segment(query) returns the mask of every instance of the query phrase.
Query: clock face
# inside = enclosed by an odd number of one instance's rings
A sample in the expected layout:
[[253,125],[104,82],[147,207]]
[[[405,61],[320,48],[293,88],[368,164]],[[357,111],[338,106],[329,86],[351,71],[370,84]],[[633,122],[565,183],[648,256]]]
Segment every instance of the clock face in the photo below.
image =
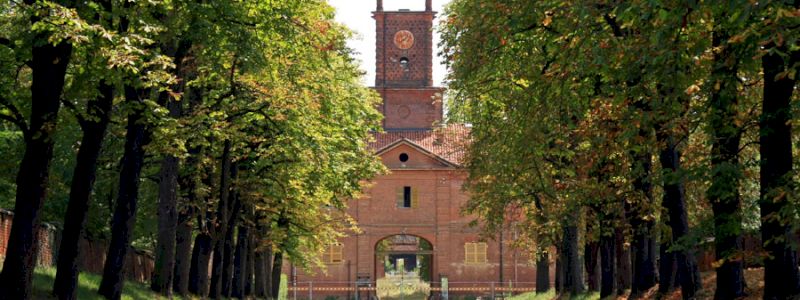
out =
[[410,31],[406,30],[401,30],[397,32],[396,32],[394,36],[394,45],[401,49],[408,49],[412,47],[414,43],[414,37],[413,35]]

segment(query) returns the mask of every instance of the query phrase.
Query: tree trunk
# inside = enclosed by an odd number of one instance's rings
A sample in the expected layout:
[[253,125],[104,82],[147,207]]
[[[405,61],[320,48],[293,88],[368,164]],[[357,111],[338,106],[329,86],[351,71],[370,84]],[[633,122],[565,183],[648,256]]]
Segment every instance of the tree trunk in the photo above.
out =
[[268,282],[269,278],[268,274],[272,270],[267,268],[272,265],[267,263],[267,259],[271,259],[271,255],[270,251],[264,250],[256,250],[254,258],[254,275],[255,287],[254,296],[258,298],[266,298],[269,294],[269,286]]
[[254,293],[254,287],[253,282],[254,272],[255,250],[255,243],[254,238],[252,232],[248,232],[247,257],[246,271],[245,282],[245,294],[249,296]]
[[584,292],[584,286],[583,277],[578,248],[578,229],[576,225],[569,224],[564,226],[564,232],[562,244],[564,251],[563,273],[564,279],[564,292],[569,292],[572,294],[578,294]]
[[179,295],[184,296],[188,294],[189,290],[189,282],[191,266],[192,250],[192,220],[194,216],[192,208],[186,208],[180,212],[178,219],[178,223],[176,231],[176,241],[175,245],[176,249],[174,270],[173,291]]
[[273,256],[273,252],[271,247],[267,247],[264,251],[264,255],[265,263],[264,268],[265,294],[265,298],[269,299],[271,294],[272,288],[272,278]]
[[631,263],[630,248],[624,246],[625,243],[622,229],[617,228],[614,236],[615,240],[616,270],[615,270],[617,277],[617,294],[624,294],[626,290],[630,289],[632,285],[632,268]]
[[125,259],[130,243],[134,227],[137,207],[139,182],[145,153],[143,146],[148,143],[149,137],[144,124],[144,109],[143,98],[146,93],[135,89],[130,86],[125,86],[125,100],[134,105],[133,111],[129,114],[128,119],[125,148],[123,156],[119,182],[119,192],[112,221],[111,231],[112,235],[104,267],[103,276],[97,293],[111,299],[120,299],[124,282],[123,271]]
[[273,299],[278,299],[279,297],[280,286],[282,270],[283,257],[281,252],[276,252],[274,255],[272,271],[271,278],[271,284],[272,292],[271,294]]
[[209,281],[208,266],[211,258],[212,246],[212,237],[207,233],[199,233],[195,238],[192,257],[192,261],[190,269],[189,284],[189,291],[192,293],[201,297],[205,297],[208,295]]
[[668,292],[674,284],[677,277],[681,277],[680,284],[684,297],[693,297],[701,289],[702,285],[696,260],[693,250],[685,249],[673,252],[668,249],[674,244],[689,234],[688,216],[686,210],[686,201],[680,156],[674,137],[662,131],[661,127],[657,127],[657,138],[663,146],[659,155],[660,164],[665,173],[663,184],[664,195],[662,201],[662,205],[667,213],[663,220],[670,229],[671,235],[663,237],[660,248],[661,257],[660,270],[660,281],[659,292],[663,294]]
[[[650,218],[643,218],[643,216],[652,216],[653,197],[651,180],[652,164],[650,151],[644,151],[644,153],[634,155],[634,159],[639,169],[634,171],[636,175],[632,185],[642,193],[643,198],[641,199],[644,203],[637,201],[628,209],[626,209],[626,214],[630,222],[633,232],[633,240],[631,244],[630,249],[632,260],[632,276],[631,295],[639,295],[648,290],[656,284],[656,255],[654,247],[655,245],[655,226],[654,221]],[[648,136],[645,134],[640,134],[640,136]]]
[[[176,246],[176,235],[178,219],[177,213],[179,159],[173,155],[168,154],[163,159],[161,164],[158,200],[158,233],[155,251],[155,264],[151,286],[152,290],[165,295],[171,295],[171,290],[175,262]],[[174,99],[168,99],[166,104],[172,118],[179,118],[181,114],[181,106],[182,102]],[[181,66],[178,60],[182,60],[182,55],[175,58],[177,66]],[[167,97],[166,93],[162,92],[162,97]]]
[[[224,244],[223,271],[222,272],[222,294],[226,297],[230,297],[231,295],[233,281],[234,257],[234,230],[236,225],[235,222],[231,222],[228,227],[225,237]],[[236,220],[236,217],[231,219]]]
[[665,295],[672,291],[675,283],[677,272],[677,268],[675,252],[669,252],[669,245],[667,242],[663,242],[660,247],[659,272],[659,294]]
[[249,243],[248,234],[249,229],[246,226],[240,225],[238,232],[236,249],[235,251],[232,296],[238,298],[244,298],[246,291],[246,280],[247,256]]
[[605,298],[614,294],[616,288],[617,274],[615,258],[616,258],[616,240],[615,236],[602,235],[600,239],[599,246],[600,250],[601,270],[601,280],[600,297]]
[[[776,80],[777,75],[786,70],[786,65],[792,66],[794,61],[800,60],[796,58],[784,63],[784,59],[777,53],[762,56],[764,79],[762,106],[763,111],[760,122],[760,185],[761,231],[763,246],[768,255],[764,263],[764,299],[790,299],[800,294],[800,274],[798,274],[798,260],[797,253],[792,247],[798,242],[791,226],[785,226],[780,223],[791,213],[790,202],[786,195],[792,193],[792,171],[793,157],[792,153],[791,106],[791,99],[796,80],[786,76]],[[786,46],[782,46],[781,52],[787,52]],[[793,56],[800,56],[799,51]]]
[[[730,35],[721,28],[713,33],[712,46],[721,50],[714,52],[714,66],[712,70],[710,85],[715,87],[710,100],[709,126],[712,140],[711,155],[711,175],[712,181],[707,193],[714,215],[715,252],[717,260],[723,261],[716,269],[717,274],[715,299],[734,299],[745,295],[744,290],[743,263],[741,257],[743,247],[741,214],[740,209],[739,182],[742,175],[738,155],[741,137],[741,129],[737,125],[737,116],[738,96],[737,59],[732,49],[733,45],[728,43]],[[724,19],[728,16],[718,16]]]
[[536,266],[536,293],[547,293],[550,289],[550,274],[549,255],[546,251],[545,253],[541,254],[537,261]]
[[108,123],[113,102],[113,87],[104,81],[99,86],[99,97],[88,103],[88,113],[90,117],[81,122],[83,133],[70,190],[70,194],[58,254],[57,271],[52,293],[60,299],[76,299],[77,286],[79,273],[79,266],[80,242],[82,238],[88,216],[88,212],[91,195],[96,177],[97,164]]
[[557,295],[564,292],[564,262],[565,260],[563,248],[559,248],[558,252],[556,256],[556,265],[555,284],[555,288]]
[[595,241],[585,242],[584,252],[585,260],[584,258],[585,268],[587,273],[588,291],[600,291],[600,273],[598,267],[598,263],[600,246],[599,242]]
[[[36,261],[36,248],[38,244],[38,231],[40,227],[40,214],[47,192],[49,169],[53,154],[53,135],[56,130],[61,97],[64,86],[66,69],[71,57],[72,46],[66,39],[55,44],[45,41],[49,38],[46,33],[39,33],[35,38],[30,65],[32,74],[31,93],[31,108],[30,121],[27,129],[23,129],[25,138],[25,150],[16,179],[16,197],[12,225],[9,236],[2,273],[0,277],[0,295],[4,295],[7,299],[30,299],[32,276]],[[39,18],[33,17],[31,22],[37,22]],[[25,0],[29,4],[33,4],[33,0]],[[72,7],[71,3],[64,6]]]
[[212,239],[214,247],[214,251],[212,265],[212,276],[209,297],[216,299],[220,298],[222,294],[222,274],[224,255],[224,235],[227,231],[228,222],[231,215],[231,209],[229,201],[231,181],[231,144],[230,140],[225,140],[221,162],[219,193],[219,200],[215,225],[213,228]]

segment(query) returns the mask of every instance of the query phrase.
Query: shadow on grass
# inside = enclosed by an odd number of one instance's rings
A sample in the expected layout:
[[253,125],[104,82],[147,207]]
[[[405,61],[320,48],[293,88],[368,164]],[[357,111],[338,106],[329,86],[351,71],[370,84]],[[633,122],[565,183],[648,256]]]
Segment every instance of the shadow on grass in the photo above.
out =
[[[37,268],[33,280],[33,299],[57,299],[51,293],[56,271],[54,268]],[[96,274],[86,273],[80,273],[77,295],[77,299],[96,299],[100,300],[106,299],[96,293],[100,284],[101,276]],[[123,290],[122,299],[128,300],[163,299],[168,299],[154,293],[144,284],[135,282],[126,281]],[[173,297],[173,299],[183,299],[179,297]]]

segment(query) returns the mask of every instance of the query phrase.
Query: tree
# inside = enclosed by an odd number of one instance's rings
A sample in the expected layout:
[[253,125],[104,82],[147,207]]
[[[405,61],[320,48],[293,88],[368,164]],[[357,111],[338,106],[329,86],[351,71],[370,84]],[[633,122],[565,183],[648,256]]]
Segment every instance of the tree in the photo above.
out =
[[[10,234],[2,274],[0,274],[0,293],[11,299],[28,299],[31,294],[31,283],[36,259],[35,248],[38,243],[38,230],[40,226],[40,211],[45,199],[53,150],[53,136],[57,127],[57,117],[67,69],[72,54],[74,41],[70,35],[75,28],[60,29],[56,26],[42,26],[51,22],[55,24],[69,24],[82,22],[73,10],[75,4],[71,1],[51,2],[37,2],[29,0],[22,5],[43,9],[47,14],[29,16],[33,40],[30,52],[30,61],[25,63],[29,65],[31,70],[31,83],[30,88],[31,110],[30,119],[27,125],[19,112],[11,103],[9,99],[0,99],[11,114],[3,114],[5,120],[10,120],[21,128],[24,134],[25,150],[16,179],[17,184],[13,223]],[[16,8],[4,5],[3,10],[13,10]]]

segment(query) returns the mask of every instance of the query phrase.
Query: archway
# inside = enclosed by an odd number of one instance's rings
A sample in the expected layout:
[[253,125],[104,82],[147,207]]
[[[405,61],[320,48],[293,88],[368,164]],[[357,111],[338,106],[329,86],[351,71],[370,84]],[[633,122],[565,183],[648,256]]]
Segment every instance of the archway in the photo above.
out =
[[421,237],[407,234],[399,234],[386,237],[378,241],[375,246],[375,269],[378,299],[426,299],[430,291],[430,283],[433,277],[433,246],[431,242]]

